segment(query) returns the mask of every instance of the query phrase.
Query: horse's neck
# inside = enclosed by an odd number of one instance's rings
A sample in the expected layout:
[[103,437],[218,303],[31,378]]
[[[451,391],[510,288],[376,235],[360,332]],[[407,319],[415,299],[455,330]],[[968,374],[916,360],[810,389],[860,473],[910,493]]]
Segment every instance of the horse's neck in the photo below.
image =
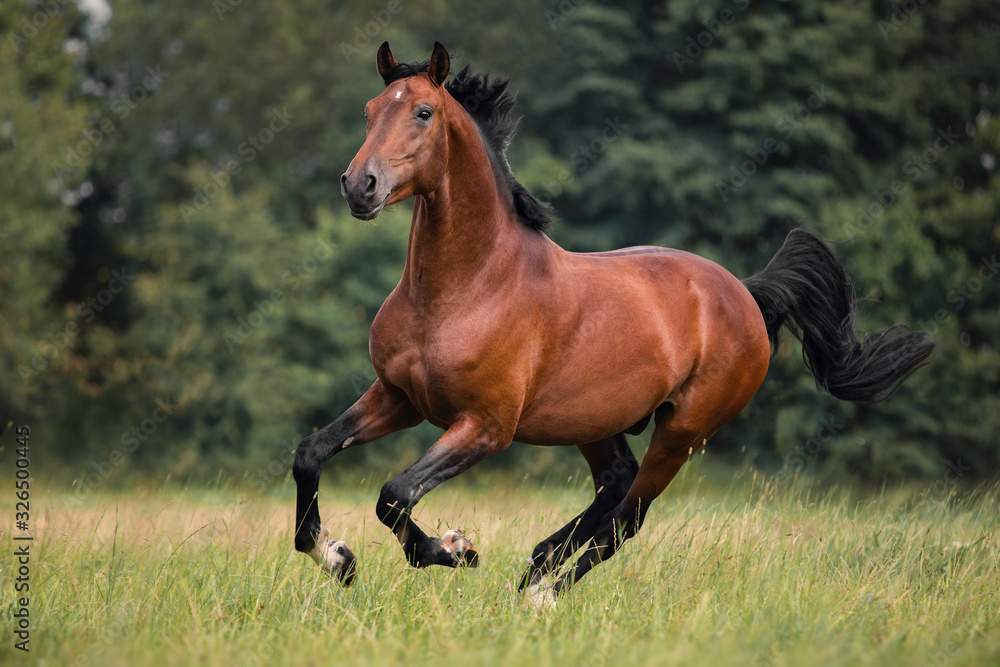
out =
[[526,241],[522,226],[513,215],[505,192],[495,176],[484,147],[467,141],[467,145],[452,141],[448,172],[435,192],[416,197],[409,241],[404,279],[412,295],[429,300],[448,297],[453,294],[497,289],[508,276],[516,276],[515,265],[521,258],[521,245]]

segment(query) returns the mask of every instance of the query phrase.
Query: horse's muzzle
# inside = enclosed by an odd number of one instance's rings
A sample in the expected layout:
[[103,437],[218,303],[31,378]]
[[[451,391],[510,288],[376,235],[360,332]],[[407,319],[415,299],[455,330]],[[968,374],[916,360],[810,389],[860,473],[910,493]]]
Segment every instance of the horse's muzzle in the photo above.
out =
[[372,220],[379,214],[388,198],[391,188],[386,187],[378,169],[373,168],[368,165],[361,169],[354,170],[353,165],[341,176],[341,187],[342,195],[348,203],[352,216],[362,220]]

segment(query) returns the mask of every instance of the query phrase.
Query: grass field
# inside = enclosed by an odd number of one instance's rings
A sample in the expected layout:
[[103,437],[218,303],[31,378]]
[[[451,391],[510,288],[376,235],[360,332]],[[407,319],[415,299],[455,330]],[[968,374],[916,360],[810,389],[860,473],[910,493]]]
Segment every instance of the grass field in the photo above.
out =
[[[781,484],[747,473],[731,484],[711,485],[693,468],[654,505],[642,533],[545,613],[525,609],[515,587],[529,549],[589,502],[589,481],[577,478],[539,486],[514,483],[442,486],[421,504],[415,516],[430,534],[461,526],[473,538],[485,562],[476,570],[410,569],[397,544],[373,516],[378,484],[321,487],[323,520],[359,554],[360,579],[348,590],[323,577],[308,558],[291,550],[293,491],[288,481],[268,497],[246,497],[233,488],[172,486],[92,495],[83,506],[71,507],[64,496],[35,490],[35,542],[32,548],[30,655],[14,649],[12,631],[4,632],[0,663],[55,665],[349,665],[353,664],[698,665],[1000,665],[1000,486],[990,484],[959,497],[926,492],[932,486],[862,495],[838,489],[820,491],[796,480]],[[12,536],[5,528],[0,577],[5,619],[11,628],[13,579]]]

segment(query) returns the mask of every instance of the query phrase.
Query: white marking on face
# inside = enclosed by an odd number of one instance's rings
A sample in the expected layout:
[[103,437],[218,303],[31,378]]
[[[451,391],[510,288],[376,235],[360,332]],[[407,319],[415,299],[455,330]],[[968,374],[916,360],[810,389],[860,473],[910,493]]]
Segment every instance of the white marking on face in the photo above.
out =
[[346,439],[343,443],[343,448],[347,448],[348,447],[354,442],[355,438],[352,436]]
[[400,99],[402,93],[400,92],[402,91],[397,91],[397,92],[394,99]]

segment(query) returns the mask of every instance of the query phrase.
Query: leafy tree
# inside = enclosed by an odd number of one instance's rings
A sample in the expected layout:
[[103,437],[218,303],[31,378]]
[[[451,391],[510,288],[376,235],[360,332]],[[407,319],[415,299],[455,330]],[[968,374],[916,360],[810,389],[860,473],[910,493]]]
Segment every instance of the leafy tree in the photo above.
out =
[[[900,320],[934,331],[940,343],[929,368],[919,371],[890,403],[874,408],[849,406],[817,392],[790,336],[772,364],[771,377],[737,423],[716,435],[711,448],[796,470],[818,457],[827,473],[876,480],[890,476],[943,474],[948,461],[962,461],[972,475],[990,475],[998,461],[1000,363],[995,338],[998,321],[996,157],[1000,151],[996,70],[1000,9],[972,0],[935,4],[755,0],[584,2],[517,0],[499,7],[453,1],[284,5],[186,0],[179,4],[114,2],[106,25],[61,5],[32,35],[19,39],[34,9],[0,9],[0,32],[9,37],[0,56],[0,353],[6,379],[0,394],[5,413],[45,420],[75,476],[104,483],[122,470],[208,475],[221,465],[260,489],[287,475],[290,450],[301,436],[337,416],[373,379],[366,342],[371,319],[401,273],[407,235],[408,203],[367,226],[348,217],[339,195],[339,177],[364,139],[363,104],[382,90],[373,57],[384,39],[401,59],[424,59],[437,39],[481,70],[510,73],[524,120],[509,155],[516,175],[562,215],[552,236],[569,249],[593,250],[648,243],[683,248],[712,258],[742,277],[762,269],[792,227],[804,224],[831,239],[864,298],[861,327],[872,330]],[[436,435],[430,427],[343,454],[337,463],[401,467]],[[573,451],[538,453],[517,448],[498,465],[575,460]]]
[[[5,37],[0,52],[0,186],[0,368],[4,379],[0,387],[0,418],[5,426],[10,418],[36,423],[66,409],[64,395],[87,351],[81,344],[75,308],[52,300],[62,278],[67,254],[62,238],[77,219],[72,208],[65,206],[86,194],[89,184],[83,182],[91,157],[95,135],[88,133],[87,106],[78,93],[82,76],[74,63],[83,44],[77,36],[82,17],[71,7],[41,9],[7,3],[0,7],[0,33]],[[61,170],[58,165],[68,162],[72,165]]]
[[[996,468],[997,350],[982,322],[996,322],[997,282],[982,281],[982,291],[951,309],[946,286],[960,288],[985,266],[997,241],[996,202],[992,195],[995,143],[997,33],[1000,14],[976,2],[949,3],[949,7],[860,3],[707,2],[581,4],[556,26],[566,48],[577,56],[556,62],[563,84],[549,90],[541,133],[550,137],[555,154],[578,155],[582,144],[596,154],[607,119],[620,117],[629,127],[599,155],[585,156],[558,206],[575,226],[561,235],[568,243],[589,248],[639,243],[677,246],[714,258],[741,276],[762,268],[792,226],[806,225],[845,245],[837,247],[862,294],[884,302],[866,311],[861,325],[874,330],[895,321],[928,322],[944,306],[948,321],[937,327],[940,345],[930,367],[915,376],[892,402],[876,409],[854,408],[814,394],[795,345],[787,345],[772,365],[771,378],[735,427],[716,436],[717,447],[792,455],[822,433],[821,457],[832,459],[827,468],[871,478],[908,473],[941,474],[947,458],[962,457],[983,475]],[[835,417],[843,425],[827,433],[823,422]],[[906,192],[892,194],[894,182]]]

